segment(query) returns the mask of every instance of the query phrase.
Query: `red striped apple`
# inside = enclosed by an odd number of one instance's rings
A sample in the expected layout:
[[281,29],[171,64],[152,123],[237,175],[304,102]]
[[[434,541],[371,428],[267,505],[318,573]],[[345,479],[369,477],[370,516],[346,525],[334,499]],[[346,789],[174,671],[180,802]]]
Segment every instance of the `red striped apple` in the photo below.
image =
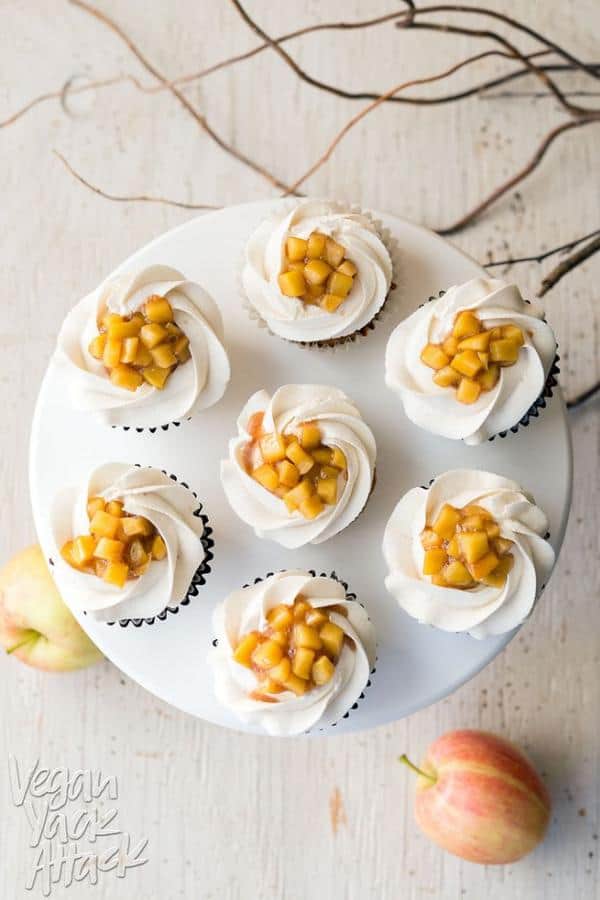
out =
[[428,837],[448,852],[467,860],[483,864],[504,864],[516,861],[532,851],[544,837],[550,819],[551,803],[547,790],[532,765],[516,747],[505,739],[489,733],[473,730],[456,730],[441,736],[430,747],[420,768],[415,767],[404,755],[401,760],[418,773],[415,803],[415,815],[418,825]]
[[0,644],[10,653],[23,662],[33,667],[49,671],[66,671],[85,667],[99,661],[102,657],[99,651],[86,635],[61,598],[39,546],[32,546],[19,553],[8,562],[0,572]]

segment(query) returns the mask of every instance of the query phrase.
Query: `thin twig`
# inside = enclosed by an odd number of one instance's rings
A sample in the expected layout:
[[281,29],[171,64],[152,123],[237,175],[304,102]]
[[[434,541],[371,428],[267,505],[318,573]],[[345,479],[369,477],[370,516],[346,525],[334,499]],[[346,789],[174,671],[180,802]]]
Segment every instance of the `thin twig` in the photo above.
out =
[[[248,13],[238,0],[230,0],[244,21],[265,43],[260,47],[268,46],[273,49],[302,81],[314,87],[342,98],[354,100],[377,100],[383,102],[401,102],[419,105],[431,105],[459,100],[503,82],[495,79],[491,82],[483,84],[459,93],[438,98],[419,97],[415,98],[401,98],[388,94],[380,94],[362,91],[354,92],[329,84],[318,79],[306,72],[281,46],[284,41],[280,38],[273,38],[264,31]],[[502,56],[510,59],[521,58],[519,53],[503,53],[499,51],[489,52],[490,56]],[[546,55],[552,51],[546,49],[530,55],[534,57]],[[414,10],[414,5],[406,0],[402,0],[410,6],[410,11]],[[392,18],[397,20],[402,13],[398,11]],[[529,71],[526,67],[525,72]]]
[[93,184],[76,171],[64,156],[58,151],[54,149],[52,152],[59,159],[74,178],[84,186],[103,198],[113,201],[122,202],[139,202],[164,204],[180,208],[191,210],[209,210],[218,209],[221,207],[205,204],[194,204],[170,199],[158,196],[142,195],[123,196],[110,193]]
[[535,262],[540,263],[551,256],[556,254],[573,250],[575,247],[597,235],[600,234],[600,228],[590,233],[569,242],[540,253],[535,255],[513,258],[496,261],[492,261],[482,264],[484,268],[512,265],[527,262]]
[[[75,87],[71,86],[68,90],[68,95],[77,95],[129,82],[139,91],[148,94],[157,94],[178,86],[185,88],[197,81],[219,70],[249,58],[269,47],[269,43],[263,43],[250,51],[230,57],[199,71],[177,77],[166,84],[145,85],[131,74],[124,74],[94,81]],[[387,98],[386,102],[416,105],[440,105],[461,100],[476,95],[483,94],[487,91],[530,74],[530,69],[522,68],[455,93],[433,97],[395,97]],[[5,119],[0,121],[0,129],[13,124],[37,106],[53,100],[61,100],[65,95],[65,86],[59,89],[41,94],[33,98]],[[365,91],[355,92],[348,91],[323,82],[317,82],[315,86],[326,92],[345,99],[358,100],[378,99],[380,94]],[[363,27],[363,23],[349,24],[343,23],[314,26],[299,30],[275,40],[281,42],[309,32],[333,28]],[[572,71],[574,67],[564,64],[538,66],[543,71]],[[528,55],[529,60],[550,54],[550,50],[542,50]],[[490,54],[505,58],[513,58],[510,54],[498,50]],[[574,95],[581,94],[592,96],[591,92],[570,92]],[[491,97],[502,97],[503,93]]]
[[[312,175],[327,162],[335,149],[348,132],[366,116],[385,102],[387,98],[412,86],[431,83],[442,79],[465,67],[490,55],[493,51],[486,51],[461,61],[435,75],[403,82],[397,85],[364,107],[359,113],[355,114],[337,134],[320,158],[301,176],[291,186],[290,190],[295,191]],[[238,0],[232,0],[235,4]]]
[[[571,104],[548,74],[542,71],[503,36],[489,30],[471,29],[433,23],[416,23],[413,18],[423,12],[450,11],[471,11],[476,8],[438,6],[411,10],[405,14],[406,21],[399,23],[406,27],[440,31],[491,39],[502,45],[510,55],[519,60],[551,91],[565,109],[578,118],[573,121],[559,126],[549,133],[528,165],[495,191],[463,219],[441,231],[442,234],[449,234],[462,228],[488,206],[522,180],[540,163],[548,148],[558,136],[565,131],[599,118],[596,113]],[[319,160],[291,186],[293,192],[311,175],[326,162],[339,142],[352,127],[374,108],[406,87],[444,77],[456,68],[430,79],[405,83],[380,96],[349,121]],[[239,0],[230,1],[250,28],[270,45],[295,73],[310,84],[317,86],[323,85],[304,71],[288,53],[271,38],[248,14]],[[537,33],[531,34],[575,65],[587,72],[587,67],[560,47]],[[512,18],[477,7],[478,14],[488,14],[510,24],[515,24]],[[521,27],[519,22],[515,27]]]
[[563,277],[594,255],[600,251],[600,234],[590,242],[590,243],[576,251],[560,263],[543,279],[540,290],[537,296],[542,297],[552,289]]
[[[178,76],[165,84],[145,85],[130,74],[120,75],[69,88],[69,94],[75,95],[124,83],[130,83],[141,92],[149,94],[161,93],[173,87],[186,87],[211,74],[256,56],[273,45],[266,41],[247,51],[227,58],[195,72]],[[484,93],[502,85],[522,78],[531,74],[531,69],[525,66],[514,71],[454,93],[431,97],[388,97],[385,102],[415,105],[440,105],[461,100]],[[354,22],[342,22],[322,23],[302,28],[273,39],[274,43],[280,44],[316,32],[334,30],[353,30],[364,29],[398,19],[399,13],[395,11],[376,18]],[[60,100],[64,93],[64,88],[38,95],[4,120],[0,120],[0,129],[12,124],[38,105],[53,100]],[[349,91],[312,78],[311,83],[316,87],[333,95],[352,100],[368,100],[377,99],[382,95],[367,91]],[[541,72],[572,72],[575,66],[569,63],[555,64],[536,66]],[[530,61],[555,52],[549,48],[525,55]],[[596,96],[595,92],[581,91],[564,92],[564,96]],[[514,95],[540,97],[550,96],[544,92]],[[491,99],[514,96],[507,92],[489,96]],[[505,58],[514,58],[512,54],[496,51],[494,55]],[[586,67],[599,71],[599,63],[586,63]],[[298,76],[307,81],[304,71],[299,67]]]
[[541,33],[508,15],[485,7],[469,6],[464,6],[460,4],[445,4],[415,9],[408,13],[401,13],[400,17],[405,21],[399,23],[399,26],[411,27],[416,16],[423,14],[435,14],[439,12],[462,13],[491,17],[520,31],[552,50],[575,67],[595,79],[600,79],[600,74],[587,64]]
[[530,161],[513,176],[493,190],[484,200],[479,203],[466,214],[448,226],[436,229],[440,235],[450,235],[462,229],[475,220],[485,210],[506,193],[522,181],[535,170],[542,160],[552,143],[562,134],[572,129],[582,127],[588,124],[600,122],[600,113],[586,117],[565,122],[551,130],[541,142]]
[[267,169],[238,150],[217,133],[204,116],[198,112],[190,102],[144,55],[119,25],[107,15],[83,0],[68,0],[72,5],[76,6],[95,18],[107,27],[120,38],[145,69],[165,87],[191,115],[201,128],[221,149],[270,182],[272,186],[285,191],[289,191],[288,187]]
[[[234,55],[193,73],[182,75],[164,84],[145,86],[132,75],[121,75],[96,81],[70,89],[69,93],[79,94],[125,82],[130,82],[140,91],[151,94],[167,90],[171,87],[186,86],[209,75],[260,54],[272,46],[267,40],[243,53]],[[343,22],[321,23],[301,28],[277,37],[273,40],[279,44],[316,32],[335,30],[354,30],[365,29],[398,19],[399,11],[395,11],[378,17],[354,22]],[[0,120],[0,128],[11,125],[36,106],[47,101],[60,99],[64,93],[64,87],[58,90],[41,94],[28,102],[5,120]],[[375,99],[370,97],[359,95],[365,99]],[[541,51],[543,55],[550,51]]]
[[[489,101],[500,100],[545,99],[552,99],[553,95],[551,93],[542,91],[501,91],[496,93],[490,93],[482,95],[480,99]],[[565,97],[591,97],[595,98],[600,97],[600,91],[574,90],[562,92]]]
[[[491,39],[505,47],[508,53],[497,54],[510,58],[519,59],[524,65],[524,70],[520,74],[530,73],[536,75],[570,114],[580,114],[588,111],[570,103],[552,79],[547,75],[547,69],[535,66],[531,61],[535,57],[555,52],[571,60],[570,55],[540,35],[539,39],[547,44],[546,49],[529,55],[524,55],[504,37],[492,31],[469,29],[431,23],[416,24],[413,17],[424,12],[434,11],[442,7],[427,7],[416,9],[412,5],[410,10],[404,13],[399,12],[396,18],[398,27],[446,31]],[[351,92],[333,86],[311,76],[280,45],[282,41],[270,37],[247,12],[238,0],[230,0],[246,24],[276,52],[301,80],[317,88],[347,99],[381,99],[381,95],[365,92]],[[486,88],[502,83],[502,80],[496,79],[488,84],[442,98],[401,98],[385,96],[386,101],[414,103],[422,105],[447,102],[464,98]],[[570,65],[587,70],[588,66],[573,57]],[[402,16],[406,16],[408,20],[398,20]]]
[[[576,116],[586,114],[588,110],[570,103],[556,83],[545,71],[536,66],[534,62],[520,51],[514,44],[498,33],[487,29],[474,29],[461,26],[454,26],[447,24],[416,22],[411,22],[405,26],[411,30],[425,30],[478,38],[492,40],[502,46],[516,59],[520,60],[529,71],[539,79],[546,88],[550,91],[569,114]],[[433,8],[425,9],[419,11],[429,11]]]
[[567,400],[566,403],[567,409],[572,410],[580,407],[593,397],[600,393],[600,381],[580,394],[575,396],[572,400]]
[[[274,43],[281,44],[302,36],[317,32],[333,30],[356,30],[368,28],[396,20],[401,11],[396,11],[374,18],[353,22],[344,22],[322,23],[304,27],[272,39]],[[200,72],[182,77],[173,81],[172,84],[186,84],[242,61],[247,60],[263,52],[273,45],[270,41],[265,40],[253,48],[240,54],[221,61],[206,68]]]
[[8,126],[19,120],[23,116],[38,105],[51,100],[63,100],[67,95],[78,94],[115,85],[127,81],[132,81],[141,91],[146,89],[133,76],[125,75],[120,75],[87,83],[78,87],[69,87],[66,91],[66,84],[59,90],[44,93],[34,98],[4,120],[0,120],[0,129]]

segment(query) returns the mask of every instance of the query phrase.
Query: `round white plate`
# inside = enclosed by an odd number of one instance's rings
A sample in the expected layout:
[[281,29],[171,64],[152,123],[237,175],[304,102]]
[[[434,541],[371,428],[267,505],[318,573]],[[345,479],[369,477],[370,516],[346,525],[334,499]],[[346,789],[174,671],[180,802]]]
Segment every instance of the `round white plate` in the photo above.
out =
[[[47,514],[56,493],[66,482],[75,483],[93,467],[107,460],[152,464],[187,482],[202,501],[215,535],[214,559],[204,587],[178,614],[139,628],[95,623],[76,613],[78,620],[107,657],[148,690],[182,710],[224,726],[252,732],[214,700],[207,656],[212,640],[211,617],[215,605],[233,589],[279,568],[305,568],[338,573],[366,606],[378,632],[378,663],[365,701],[331,733],[360,730],[399,719],[443,697],[476,674],[507,644],[512,634],[482,641],[438,631],[411,620],[385,591],[381,542],[385,525],[400,495],[444,470],[459,467],[484,468],[515,479],[531,492],[549,517],[553,547],[559,552],[570,507],[572,467],[570,440],[563,399],[557,389],[548,407],[525,429],[475,448],[427,434],[406,420],[397,397],[384,386],[384,351],[388,336],[396,323],[441,289],[481,274],[481,266],[433,233],[393,216],[377,214],[401,247],[402,263],[397,294],[389,300],[385,317],[367,337],[337,351],[301,349],[272,336],[249,319],[241,304],[236,282],[239,262],[248,235],[280,200],[243,205],[204,215],[156,239],[122,264],[121,270],[159,263],[175,267],[207,288],[222,309],[233,378],[221,403],[180,426],[153,434],[107,428],[67,407],[67,386],[51,362],[43,382],[34,417],[30,453],[31,494],[38,537],[48,557],[52,547]],[[242,405],[253,392],[294,382],[324,383],[340,387],[356,402],[375,435],[378,447],[376,488],[363,514],[351,527],[322,545],[291,551],[257,537],[228,507],[217,474]],[[58,586],[68,604],[68,592],[58,576]]]

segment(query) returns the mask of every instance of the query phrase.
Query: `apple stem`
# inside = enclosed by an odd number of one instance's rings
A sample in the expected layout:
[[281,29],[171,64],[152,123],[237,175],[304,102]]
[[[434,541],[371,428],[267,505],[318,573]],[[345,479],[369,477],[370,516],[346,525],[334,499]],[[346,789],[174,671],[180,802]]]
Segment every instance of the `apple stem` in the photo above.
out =
[[403,754],[397,759],[402,763],[419,775],[430,781],[431,783],[435,783],[437,779],[432,775],[426,772],[422,769],[418,767],[408,758],[406,754]]
[[33,630],[31,630],[26,638],[23,639],[17,643],[6,649],[7,656],[29,643],[38,639],[39,633]]

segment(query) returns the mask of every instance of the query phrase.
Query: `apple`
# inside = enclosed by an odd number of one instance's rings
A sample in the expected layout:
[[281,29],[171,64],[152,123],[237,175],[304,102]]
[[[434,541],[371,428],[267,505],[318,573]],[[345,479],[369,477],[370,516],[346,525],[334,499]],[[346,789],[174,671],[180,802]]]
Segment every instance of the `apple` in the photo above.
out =
[[62,600],[51,575],[40,547],[35,545],[20,552],[8,562],[0,572],[0,644],[21,661],[35,668],[55,672],[72,670],[88,666],[102,659],[102,655],[85,633]]
[[474,730],[455,730],[442,735],[430,747],[420,769],[412,764],[404,754],[400,759],[418,774],[415,803],[415,815],[417,823],[426,835],[445,850],[464,859],[481,864],[503,864],[515,862],[533,850],[544,837],[550,819],[551,802],[546,788],[532,765],[518,748],[505,739],[490,733]]

